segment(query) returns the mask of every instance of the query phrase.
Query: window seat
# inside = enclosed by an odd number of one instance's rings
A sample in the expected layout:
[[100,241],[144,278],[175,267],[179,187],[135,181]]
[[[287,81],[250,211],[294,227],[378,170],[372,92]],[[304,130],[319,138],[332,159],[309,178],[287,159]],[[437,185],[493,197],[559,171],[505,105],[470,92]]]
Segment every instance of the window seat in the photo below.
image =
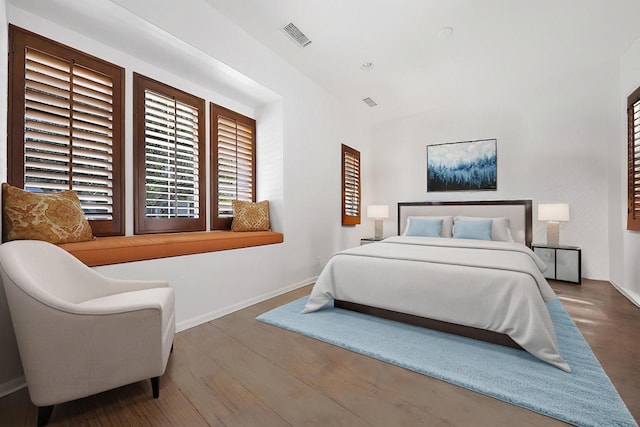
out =
[[213,231],[209,232],[198,232],[106,237],[100,237],[90,241],[60,244],[59,246],[64,249],[89,266],[97,266],[201,253],[281,243],[284,239],[282,233],[269,231],[249,232]]

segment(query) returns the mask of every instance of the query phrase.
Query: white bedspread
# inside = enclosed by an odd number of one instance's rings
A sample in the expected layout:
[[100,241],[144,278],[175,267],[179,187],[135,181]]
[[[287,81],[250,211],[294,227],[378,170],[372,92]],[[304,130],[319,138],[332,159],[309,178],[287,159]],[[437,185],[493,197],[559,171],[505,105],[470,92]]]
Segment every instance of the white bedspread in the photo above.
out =
[[570,368],[559,354],[552,322],[544,302],[556,298],[555,294],[542,275],[545,265],[528,247],[518,243],[402,236],[387,239],[379,243],[363,245],[336,253],[330,260],[318,278],[303,313],[318,310],[333,299],[342,300],[488,330],[508,335],[525,350],[542,360],[568,372]]

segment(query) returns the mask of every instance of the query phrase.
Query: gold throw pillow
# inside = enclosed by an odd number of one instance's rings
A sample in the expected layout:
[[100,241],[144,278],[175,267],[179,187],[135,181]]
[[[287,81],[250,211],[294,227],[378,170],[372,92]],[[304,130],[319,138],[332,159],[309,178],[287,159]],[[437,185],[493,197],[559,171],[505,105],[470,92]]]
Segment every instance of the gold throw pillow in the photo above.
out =
[[3,209],[3,227],[7,241],[16,240],[41,240],[56,244],[93,240],[93,236],[91,227],[82,210],[80,201],[74,191],[70,190],[56,193],[34,193],[3,183],[2,187]]
[[233,200],[232,202],[233,216],[231,231],[269,231],[269,206],[268,201],[264,201],[256,203],[252,202]]

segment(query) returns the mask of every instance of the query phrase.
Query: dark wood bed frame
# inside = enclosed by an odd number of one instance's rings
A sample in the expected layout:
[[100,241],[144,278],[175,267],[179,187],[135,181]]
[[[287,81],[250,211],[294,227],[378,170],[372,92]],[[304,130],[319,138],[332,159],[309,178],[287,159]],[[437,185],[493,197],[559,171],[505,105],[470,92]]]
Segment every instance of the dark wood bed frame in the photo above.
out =
[[[365,305],[341,300],[334,300],[334,306],[340,308],[414,325],[492,343],[514,348],[523,349],[507,335],[483,329],[456,324],[423,317]],[[458,201],[436,202],[398,202],[398,234],[401,234],[400,225],[401,217],[400,213],[403,206],[463,205],[523,205],[525,218],[525,242],[530,248],[532,236],[532,200],[499,200],[497,201]]]
[[470,338],[514,348],[523,349],[507,335],[491,331],[437,320],[404,313],[379,308],[341,300],[334,300],[334,307],[362,313],[417,326]]

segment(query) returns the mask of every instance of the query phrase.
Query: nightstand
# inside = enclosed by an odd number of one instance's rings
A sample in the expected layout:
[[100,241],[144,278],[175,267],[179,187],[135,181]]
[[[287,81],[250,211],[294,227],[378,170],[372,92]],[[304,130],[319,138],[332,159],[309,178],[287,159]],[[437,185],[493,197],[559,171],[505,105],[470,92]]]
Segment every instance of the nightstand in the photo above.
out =
[[547,266],[547,271],[543,274],[546,278],[574,283],[581,284],[581,248],[574,246],[567,246],[563,245],[553,246],[545,244],[534,244],[532,246],[533,251],[544,261]]
[[363,238],[360,240],[360,244],[362,245],[372,243],[378,242],[383,240],[385,238],[378,238],[373,237],[369,238]]

